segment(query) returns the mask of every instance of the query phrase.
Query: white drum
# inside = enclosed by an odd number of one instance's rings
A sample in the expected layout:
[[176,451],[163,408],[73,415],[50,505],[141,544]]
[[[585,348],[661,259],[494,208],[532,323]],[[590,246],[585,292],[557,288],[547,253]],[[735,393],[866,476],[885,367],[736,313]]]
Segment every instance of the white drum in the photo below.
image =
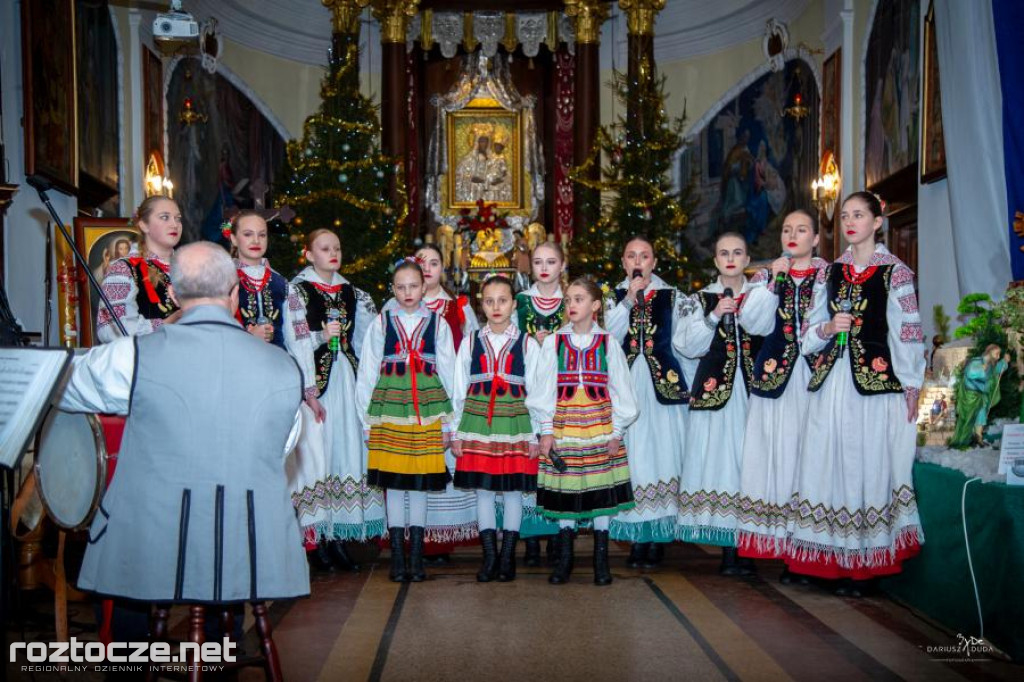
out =
[[102,428],[96,416],[89,414],[74,414],[51,409],[40,429],[36,451],[35,473],[40,496],[47,513],[58,526],[67,530],[80,530],[88,526],[99,505],[106,481],[107,453]]

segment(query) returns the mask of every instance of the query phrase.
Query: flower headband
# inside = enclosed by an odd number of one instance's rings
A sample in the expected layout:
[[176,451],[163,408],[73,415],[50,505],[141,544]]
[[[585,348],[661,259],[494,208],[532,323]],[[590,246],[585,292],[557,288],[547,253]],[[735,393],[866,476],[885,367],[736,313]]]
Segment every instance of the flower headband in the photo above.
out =
[[221,225],[221,233],[224,238],[229,240],[232,233],[232,223],[229,221],[224,221]]
[[406,256],[394,262],[394,263],[391,267],[392,272],[399,267],[407,263],[413,263],[422,268],[424,262],[422,258],[417,256]]

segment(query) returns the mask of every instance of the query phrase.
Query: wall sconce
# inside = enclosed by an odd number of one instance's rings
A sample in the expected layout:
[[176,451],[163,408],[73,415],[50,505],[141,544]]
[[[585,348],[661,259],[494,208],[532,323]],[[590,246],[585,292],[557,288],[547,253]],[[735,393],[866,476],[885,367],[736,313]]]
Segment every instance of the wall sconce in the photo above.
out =
[[822,159],[819,171],[819,176],[812,183],[812,197],[821,212],[825,213],[829,220],[832,220],[842,185],[840,174],[832,151],[826,151]]
[[170,178],[163,174],[163,164],[157,152],[155,152],[150,155],[147,165],[144,180],[146,197],[160,195],[173,198],[173,192],[174,186]]
[[810,112],[809,108],[803,104],[802,96],[799,92],[794,95],[794,104],[791,106],[783,109],[783,114],[791,116],[798,121],[807,116]]

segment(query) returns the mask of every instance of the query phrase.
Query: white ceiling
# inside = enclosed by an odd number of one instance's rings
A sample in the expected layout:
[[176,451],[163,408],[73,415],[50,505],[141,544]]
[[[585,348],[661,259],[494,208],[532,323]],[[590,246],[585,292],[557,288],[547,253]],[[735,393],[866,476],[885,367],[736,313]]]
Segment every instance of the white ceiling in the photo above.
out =
[[[215,16],[222,34],[231,41],[284,58],[315,65],[325,64],[331,29],[330,13],[319,0],[184,0],[184,5],[200,22]],[[655,48],[658,61],[673,61],[715,52],[762,36],[767,19],[773,17],[785,23],[793,21],[805,8],[809,0],[667,0],[666,7],[657,15]],[[613,6],[613,19],[605,24],[603,40],[603,59],[609,67],[614,44],[616,63],[624,66],[626,34],[625,20],[615,2]],[[379,40],[376,26],[368,11],[364,14],[363,42]]]

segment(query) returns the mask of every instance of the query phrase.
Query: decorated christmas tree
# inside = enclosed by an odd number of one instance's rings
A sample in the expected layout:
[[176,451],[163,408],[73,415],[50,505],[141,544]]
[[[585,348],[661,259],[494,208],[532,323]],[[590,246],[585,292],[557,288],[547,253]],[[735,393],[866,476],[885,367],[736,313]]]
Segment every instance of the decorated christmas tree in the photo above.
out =
[[[584,224],[577,226],[569,249],[572,274],[588,274],[602,281],[619,279],[622,253],[626,242],[633,235],[644,235],[654,243],[659,272],[670,282],[687,291],[699,287],[706,268],[690,262],[690,249],[682,234],[689,220],[688,190],[677,192],[671,187],[670,173],[674,155],[683,143],[682,134],[685,118],[670,119],[665,112],[664,78],[640,78],[631,82],[624,74],[616,73],[612,84],[618,100],[628,112],[636,104],[635,120],[621,115],[613,125],[600,127],[592,153],[570,172],[585,216]],[[600,166],[600,179],[593,179],[591,175],[594,166]]]
[[[288,204],[296,214],[286,231],[278,230],[271,239],[269,257],[275,267],[288,277],[306,265],[303,254],[306,235],[315,229],[328,228],[340,237],[343,252],[341,273],[379,300],[390,282],[389,265],[409,251],[404,225],[408,212],[399,160],[382,155],[380,148],[380,127],[376,105],[359,91],[358,44],[355,35],[336,36],[329,60],[329,69],[321,84],[321,109],[306,119],[302,139],[288,142],[286,159],[281,171],[276,200],[277,205]],[[396,206],[391,200],[389,189],[393,182],[400,189]]]

